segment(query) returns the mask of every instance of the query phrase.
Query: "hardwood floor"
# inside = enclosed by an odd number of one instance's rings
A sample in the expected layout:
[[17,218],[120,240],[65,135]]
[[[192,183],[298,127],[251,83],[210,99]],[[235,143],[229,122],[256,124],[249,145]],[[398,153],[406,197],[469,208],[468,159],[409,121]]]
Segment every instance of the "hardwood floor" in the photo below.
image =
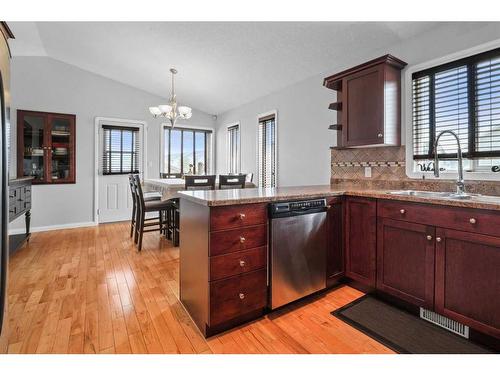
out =
[[206,340],[201,335],[178,299],[178,261],[179,249],[172,247],[170,242],[155,233],[145,234],[143,251],[139,254],[129,236],[129,222],[122,222],[95,227],[37,233],[33,233],[30,243],[13,255],[10,261],[9,290],[9,353],[393,353],[389,349],[330,315],[330,312],[361,296],[360,291],[344,286],[270,314],[263,318]]

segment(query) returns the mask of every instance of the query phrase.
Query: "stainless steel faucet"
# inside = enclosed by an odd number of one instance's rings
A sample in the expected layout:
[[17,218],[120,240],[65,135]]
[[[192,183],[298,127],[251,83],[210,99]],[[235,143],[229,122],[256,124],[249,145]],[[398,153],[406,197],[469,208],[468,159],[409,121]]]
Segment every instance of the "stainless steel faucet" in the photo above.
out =
[[454,131],[448,130],[443,130],[437,137],[434,143],[434,154],[435,158],[434,165],[434,176],[439,178],[439,161],[437,148],[440,139],[443,134],[451,134],[455,138],[457,143],[458,167],[458,178],[456,184],[456,195],[459,199],[460,197],[464,198],[469,197],[469,196],[465,191],[465,184],[463,176],[463,163],[462,152],[460,142],[458,137]]

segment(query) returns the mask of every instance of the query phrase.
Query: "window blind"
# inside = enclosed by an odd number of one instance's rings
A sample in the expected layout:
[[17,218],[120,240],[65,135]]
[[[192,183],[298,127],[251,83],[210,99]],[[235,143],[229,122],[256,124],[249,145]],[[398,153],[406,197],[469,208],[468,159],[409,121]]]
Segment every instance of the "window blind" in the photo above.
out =
[[228,127],[228,159],[229,163],[228,174],[235,174],[239,173],[239,135],[239,125],[236,125]]
[[139,128],[131,127],[120,127],[118,126],[102,125],[103,135],[103,143],[102,172],[104,175],[137,173],[139,172],[139,156],[140,152],[139,133]]
[[276,187],[276,124],[274,115],[259,119],[258,132],[258,162],[259,166],[258,170],[259,176],[259,187]]
[[[413,139],[414,159],[433,159],[433,144],[438,134],[445,130],[450,130],[456,133],[459,138],[464,157],[472,159],[477,158],[500,156],[500,48],[412,74],[413,122]],[[455,139],[448,135],[443,135],[438,146],[438,154],[442,157],[455,157],[457,150]]]

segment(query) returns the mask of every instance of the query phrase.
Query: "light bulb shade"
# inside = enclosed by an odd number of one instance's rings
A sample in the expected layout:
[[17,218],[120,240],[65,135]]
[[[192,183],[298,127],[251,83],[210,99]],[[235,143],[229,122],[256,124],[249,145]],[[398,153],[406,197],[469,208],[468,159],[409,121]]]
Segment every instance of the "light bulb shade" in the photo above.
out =
[[187,113],[184,115],[181,114],[180,117],[184,119],[188,119],[192,117],[192,112],[188,112],[190,113]]
[[180,115],[184,117],[192,112],[192,109],[190,107],[184,106],[179,106],[178,109]]
[[161,110],[157,107],[149,107],[149,110],[151,114],[155,116],[159,116],[161,114]]
[[158,107],[162,114],[166,114],[171,112],[172,110],[172,106],[168,105],[159,105]]

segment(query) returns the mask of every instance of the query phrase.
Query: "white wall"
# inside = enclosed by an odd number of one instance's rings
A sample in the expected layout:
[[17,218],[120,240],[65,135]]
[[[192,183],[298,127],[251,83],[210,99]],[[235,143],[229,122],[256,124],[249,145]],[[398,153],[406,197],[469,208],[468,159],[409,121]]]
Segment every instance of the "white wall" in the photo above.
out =
[[[323,78],[347,68],[377,57],[390,53],[407,62],[411,66],[490,41],[500,39],[500,23],[493,23],[473,24],[463,23],[459,25],[448,24],[394,46],[388,49],[369,54],[352,63],[341,66],[332,61],[331,70],[305,80],[299,83],[231,110],[219,115],[217,121],[217,173],[227,173],[226,136],[226,127],[229,123],[240,122],[241,136],[241,160],[242,172],[256,172],[256,142],[257,114],[276,109],[278,111],[278,186],[329,184],[330,178],[330,146],[335,146],[335,132],[328,130],[328,125],[336,122],[335,112],[327,110],[328,104],[335,101],[336,95],[334,91],[322,87]],[[402,140],[404,144],[406,127],[412,124],[402,124]]]
[[[32,227],[40,227],[87,224],[93,221],[94,158],[94,117],[111,117],[144,121],[148,123],[147,142],[148,151],[147,158],[147,176],[157,177],[159,173],[160,120],[150,117],[148,106],[165,103],[167,100],[64,63],[45,57],[14,57],[12,61],[11,85],[12,89],[11,176],[15,175],[16,115],[17,109],[76,114],[76,184],[60,185],[39,185],[33,187],[32,206]],[[212,116],[193,109],[193,116],[186,125],[209,127],[214,128]],[[23,228],[24,220],[20,218],[11,224],[11,228]],[[168,95],[169,86],[166,81],[165,90]]]

